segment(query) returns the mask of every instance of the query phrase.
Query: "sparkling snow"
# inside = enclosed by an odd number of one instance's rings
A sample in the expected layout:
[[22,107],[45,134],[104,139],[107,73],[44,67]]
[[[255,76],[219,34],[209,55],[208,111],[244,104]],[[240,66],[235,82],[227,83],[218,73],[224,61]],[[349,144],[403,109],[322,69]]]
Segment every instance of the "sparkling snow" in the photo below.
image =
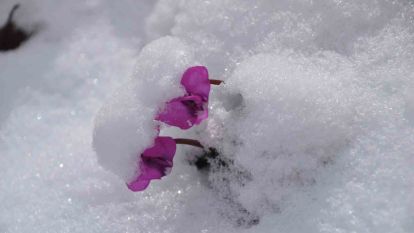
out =
[[[16,23],[26,29],[38,28],[39,32],[17,50],[0,54],[0,232],[14,233],[35,232],[189,232],[309,232],[408,233],[414,231],[414,2],[407,0],[319,0],[248,1],[244,0],[140,0],[105,1],[99,0],[57,2],[50,0],[24,0],[15,16]],[[197,64],[208,66],[211,78],[226,80],[224,85],[211,87],[209,120],[187,132],[163,126],[161,135],[198,139],[204,144],[218,149],[222,157],[235,162],[225,169],[214,163],[210,175],[199,171],[188,161],[201,153],[200,149],[179,145],[172,172],[161,180],[153,181],[145,192],[131,193],[124,184],[135,170],[134,154],[148,146],[154,134],[152,118],[163,102],[182,93],[179,84],[180,74],[185,68]],[[15,0],[2,0],[0,4],[0,23],[4,22]]]

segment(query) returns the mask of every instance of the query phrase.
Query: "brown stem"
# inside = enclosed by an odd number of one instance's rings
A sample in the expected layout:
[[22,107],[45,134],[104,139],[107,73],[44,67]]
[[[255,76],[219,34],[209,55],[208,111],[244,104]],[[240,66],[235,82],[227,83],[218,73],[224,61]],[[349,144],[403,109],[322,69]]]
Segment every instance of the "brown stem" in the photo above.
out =
[[20,4],[15,4],[9,14],[8,19],[6,24],[9,23],[11,23],[13,16],[16,10],[19,8]]
[[177,145],[178,144],[184,144],[193,146],[201,148],[204,148],[200,142],[196,140],[191,139],[177,138],[175,139],[174,139]]
[[210,84],[215,85],[221,85],[219,84],[223,83],[225,82],[221,80],[211,79],[210,80]]

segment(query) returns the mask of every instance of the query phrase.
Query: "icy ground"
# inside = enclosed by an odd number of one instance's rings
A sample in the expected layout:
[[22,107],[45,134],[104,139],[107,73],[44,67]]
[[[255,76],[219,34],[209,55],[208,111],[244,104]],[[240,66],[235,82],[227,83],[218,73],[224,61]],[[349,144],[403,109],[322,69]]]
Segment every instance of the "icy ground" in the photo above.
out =
[[[410,0],[267,0],[263,1],[233,0],[123,0],[117,1],[91,0],[85,1],[21,0],[22,7],[16,12],[15,22],[25,29],[40,28],[39,33],[18,49],[0,55],[0,232],[14,233],[81,232],[181,232],[240,232],[413,233],[414,228],[414,8]],[[176,94],[180,70],[195,63],[208,66],[212,78],[226,80],[226,85],[212,88],[209,120],[188,132],[163,128],[162,135],[194,138],[219,150],[221,156],[235,162],[229,169],[213,169],[211,174],[202,173],[187,162],[201,150],[179,145],[171,174],[158,181],[153,181],[145,192],[131,193],[119,177],[101,166],[92,146],[96,115],[101,107],[113,101],[131,105],[112,93],[128,91],[132,81],[139,92],[134,120],[115,122],[114,127],[138,127],[137,141],[129,142],[114,135],[107,136],[128,146],[135,143],[145,148],[149,142],[152,115],[160,102]],[[0,22],[4,22],[15,0],[0,0]],[[122,146],[113,156],[120,156],[125,152]],[[120,116],[129,115],[120,108]]]

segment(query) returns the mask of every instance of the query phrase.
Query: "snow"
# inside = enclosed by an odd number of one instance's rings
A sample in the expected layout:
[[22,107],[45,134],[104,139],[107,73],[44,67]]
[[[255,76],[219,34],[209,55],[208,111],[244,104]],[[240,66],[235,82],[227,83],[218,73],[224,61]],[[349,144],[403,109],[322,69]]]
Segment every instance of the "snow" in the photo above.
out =
[[[26,0],[16,14],[16,23],[28,29],[39,28],[39,32],[19,49],[0,55],[0,232],[296,232],[376,232],[414,232],[414,204],[414,94],[414,8],[412,1],[365,0],[345,1],[326,0],[316,1],[301,0],[261,1],[212,0],[107,1],[101,0],[59,2],[47,0]],[[187,131],[161,126],[161,135],[192,138],[218,150],[223,159],[234,162],[227,167],[214,163],[210,173],[200,172],[187,161],[202,153],[201,149],[178,145],[172,172],[161,180],[152,182],[145,192],[131,193],[124,184],[136,173],[137,153],[150,145],[155,134],[153,117],[166,101],[184,93],[178,82],[183,71],[194,64],[208,67],[211,78],[225,80],[225,84],[212,87],[208,121]],[[5,0],[0,3],[0,20],[5,20],[15,1]]]
[[154,119],[156,115],[166,102],[173,98],[183,95],[184,92],[180,86],[181,75],[186,68],[193,59],[188,47],[178,39],[170,37],[166,37],[157,40],[144,47],[140,55],[137,59],[137,64],[134,70],[132,77],[116,91],[114,95],[101,109],[96,118],[93,142],[94,148],[97,154],[99,163],[104,167],[118,175],[127,183],[131,182],[140,173],[137,165],[140,161],[136,153],[142,152],[148,147],[152,145],[157,133],[157,124]]

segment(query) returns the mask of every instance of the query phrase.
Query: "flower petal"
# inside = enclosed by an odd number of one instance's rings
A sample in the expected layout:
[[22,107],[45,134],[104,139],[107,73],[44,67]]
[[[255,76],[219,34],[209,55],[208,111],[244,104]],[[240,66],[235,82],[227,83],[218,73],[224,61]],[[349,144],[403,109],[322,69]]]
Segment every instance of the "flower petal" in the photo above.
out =
[[150,180],[137,179],[132,182],[128,183],[127,186],[130,190],[135,192],[140,191],[141,191],[145,190],[148,186],[150,182]]
[[168,173],[173,165],[173,158],[175,154],[176,150],[176,144],[173,138],[169,137],[157,137],[155,139],[154,146],[147,149],[141,154],[141,159],[139,165],[140,169],[140,173],[136,179],[131,182],[127,184],[128,188],[133,191],[141,191],[147,188],[149,184],[151,179],[160,179]]
[[195,66],[187,69],[184,73],[181,80],[181,84],[185,87],[185,89],[189,95],[198,95],[204,99],[202,100],[208,100],[210,89],[210,84],[208,72],[207,68],[203,66]]
[[169,125],[176,126],[182,129],[186,129],[190,128],[194,125],[199,124],[208,116],[208,110],[206,101],[203,101],[202,98],[196,95],[191,95],[189,96],[179,97],[172,100],[166,104],[164,110],[160,113],[159,113],[155,119],[165,123]]
[[170,137],[163,137],[159,136],[155,138],[154,146],[151,147],[147,149],[143,152],[142,157],[149,158],[158,158],[167,160],[171,162],[173,158],[176,151],[176,144],[174,139]]

